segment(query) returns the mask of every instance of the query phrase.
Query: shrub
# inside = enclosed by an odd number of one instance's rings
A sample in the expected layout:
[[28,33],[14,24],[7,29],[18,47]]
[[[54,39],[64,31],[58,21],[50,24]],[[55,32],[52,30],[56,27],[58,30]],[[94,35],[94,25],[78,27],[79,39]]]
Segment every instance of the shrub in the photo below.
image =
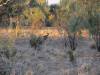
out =
[[0,56],[3,56],[9,59],[11,59],[9,58],[15,56],[17,51],[16,50],[13,45],[13,42],[8,38],[0,38]]
[[13,66],[12,62],[13,64],[13,61],[14,58],[12,58],[16,56],[16,52],[17,52],[13,45],[14,45],[14,44],[11,39],[2,37],[2,39],[0,36],[0,75],[10,75],[11,70]]

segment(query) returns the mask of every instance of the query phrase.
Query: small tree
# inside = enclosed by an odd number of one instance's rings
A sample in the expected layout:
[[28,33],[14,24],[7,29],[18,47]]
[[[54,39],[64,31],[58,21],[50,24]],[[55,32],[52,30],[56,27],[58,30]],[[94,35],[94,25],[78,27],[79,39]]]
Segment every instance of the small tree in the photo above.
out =
[[50,27],[52,23],[51,22],[49,19],[49,13],[47,9],[45,8],[49,8],[45,6],[46,4],[45,3],[41,4],[41,0],[40,2],[36,0],[31,0],[29,4],[30,7],[33,8],[38,8],[41,12],[43,14],[43,18],[42,18],[44,22],[45,26]]
[[90,35],[92,35],[92,39],[95,41],[96,47],[97,50],[100,51],[100,15],[99,4],[99,0],[90,0],[86,1],[80,0],[78,4],[81,8],[79,9],[81,10],[80,14],[81,14],[83,18],[85,23],[83,27],[89,30]]

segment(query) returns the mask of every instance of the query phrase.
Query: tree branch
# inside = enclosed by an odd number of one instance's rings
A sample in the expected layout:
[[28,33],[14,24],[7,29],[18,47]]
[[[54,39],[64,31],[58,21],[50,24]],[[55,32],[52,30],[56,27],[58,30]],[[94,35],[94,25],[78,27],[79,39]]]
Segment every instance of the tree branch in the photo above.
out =
[[7,3],[11,1],[12,0],[8,0],[2,4],[0,4],[0,6],[6,5]]

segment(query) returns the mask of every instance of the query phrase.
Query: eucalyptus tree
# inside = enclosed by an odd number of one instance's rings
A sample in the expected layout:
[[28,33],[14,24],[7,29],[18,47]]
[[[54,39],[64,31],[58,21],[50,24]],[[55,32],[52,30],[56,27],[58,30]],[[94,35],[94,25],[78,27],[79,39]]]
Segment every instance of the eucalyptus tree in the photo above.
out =
[[62,23],[59,25],[63,27],[63,30],[64,28],[67,32],[68,36],[67,42],[64,44],[66,45],[70,48],[72,52],[70,53],[72,57],[73,51],[74,50],[76,50],[77,46],[77,32],[83,28],[88,29],[91,35],[95,36],[94,37],[93,39],[95,40],[97,47],[98,50],[100,50],[100,21],[99,23],[100,18],[99,1],[97,0],[90,0],[86,1],[86,0],[85,1],[81,0],[73,0],[75,1],[69,0],[64,0],[60,3],[62,3],[60,7],[59,12],[57,12],[58,20],[59,23]]
[[[9,20],[9,25],[12,26],[12,23],[13,17],[19,17],[22,13],[26,5],[25,4],[26,1],[24,0],[19,1],[15,0],[17,1],[13,0],[2,0],[0,6],[0,7],[5,9],[4,10],[3,12],[2,9],[0,9],[2,12],[1,16],[7,15]],[[24,3],[24,1],[25,1],[25,2]],[[3,3],[2,4],[2,2],[3,2]]]
[[[76,44],[77,44],[76,38],[77,39],[77,35],[76,34],[79,29],[79,28],[77,27],[80,21],[80,16],[77,14],[77,5],[76,5],[76,2],[72,0],[62,0],[62,5],[61,5],[61,13],[60,16],[62,16],[62,20],[63,20],[63,22],[65,22],[65,26],[64,26],[64,29],[67,31],[67,35],[68,35],[68,41],[67,41],[67,44],[70,47],[71,50],[75,50],[77,46]],[[62,11],[64,11],[62,12]],[[62,14],[63,13],[63,14]],[[65,26],[66,26],[66,27]],[[65,44],[66,44],[66,43]]]
[[81,15],[81,16],[83,20],[82,19],[83,23],[83,26],[80,27],[83,27],[89,30],[89,32],[92,37],[92,39],[94,39],[96,46],[97,50],[100,51],[100,8],[99,10],[100,4],[99,6],[100,2],[99,0],[90,0],[86,1],[80,0],[81,1],[77,1],[77,5],[79,6],[80,11],[77,12]]
[[30,7],[33,8],[38,8],[42,14],[43,16],[43,18],[42,18],[45,25],[47,26],[51,26],[51,23],[49,19],[49,13],[48,10],[49,12],[48,8],[50,7],[47,6],[45,0],[44,3],[39,3],[39,1],[42,2],[39,0],[40,1],[35,0],[31,0],[29,4]]
[[[0,13],[1,23],[2,21],[2,17],[4,16],[9,17],[8,12],[8,8],[7,8],[9,4],[12,4],[12,1],[8,0],[1,0],[0,3]],[[4,24],[3,26],[5,27]]]
[[[68,31],[73,35],[75,35],[75,31],[76,32],[83,28],[87,29],[89,32],[91,36],[92,34],[92,39],[94,39],[96,46],[97,50],[100,51],[100,8],[99,10],[100,5],[99,7],[100,1],[98,0],[87,0],[89,1],[83,0],[75,0],[74,4],[70,5],[72,6],[70,7],[69,8],[70,13],[68,14],[72,16],[69,16],[69,19],[67,23],[68,24],[67,28],[68,26]],[[74,5],[74,10],[73,8]]]
[[[60,32],[66,31],[66,33],[60,33],[65,35],[63,37],[67,38],[65,40],[65,46],[67,46],[69,48],[68,53],[69,53],[70,61],[74,61],[74,51],[76,50],[77,46],[77,35],[76,34],[79,28],[77,27],[80,21],[80,17],[76,14],[76,9],[77,11],[76,7],[76,3],[71,0],[61,0],[61,2],[57,9],[56,10],[57,19],[56,17],[55,22],[56,23],[58,28]],[[68,36],[65,36],[66,35]]]

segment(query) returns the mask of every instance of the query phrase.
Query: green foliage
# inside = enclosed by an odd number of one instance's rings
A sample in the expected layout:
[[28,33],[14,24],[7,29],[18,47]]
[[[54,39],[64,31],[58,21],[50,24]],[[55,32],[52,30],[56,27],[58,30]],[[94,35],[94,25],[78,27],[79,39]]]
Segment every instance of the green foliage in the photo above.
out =
[[86,26],[87,29],[89,29],[89,32],[92,34],[96,34],[94,33],[99,32],[100,28],[100,24],[99,26],[100,23],[99,21],[100,19],[100,14],[95,13],[93,16],[90,12],[91,16],[89,16],[87,20],[88,22],[88,24]]
[[9,39],[0,38],[0,56],[3,56],[9,59],[12,57],[14,57],[16,54],[16,50],[13,46],[13,42]]
[[[30,4],[29,4],[32,8],[34,8],[35,11],[34,12],[33,16],[35,19],[34,21],[36,20],[37,17],[38,20],[40,20],[41,17],[42,21],[44,21],[45,26],[50,27],[52,23],[51,23],[51,21],[49,20],[49,16],[50,16],[49,11],[47,6],[45,6],[46,4],[45,4],[45,1],[42,2],[41,0],[36,1],[36,0],[32,0],[30,1]],[[37,9],[40,11],[36,12],[37,11]],[[41,3],[43,3],[42,5]],[[39,13],[39,14],[38,13]],[[38,14],[38,15],[37,15]]]
[[83,24],[84,22],[83,27],[88,30],[92,37],[92,40],[93,38],[96,44],[97,50],[100,51],[99,47],[100,49],[100,16],[99,5],[98,5],[100,2],[99,0],[91,0],[85,1],[82,0],[78,1],[78,3],[81,9],[79,10],[82,11],[77,13],[80,14],[84,21]]
[[79,27],[80,21],[80,17],[79,16],[75,16],[73,15],[70,19],[68,25],[68,31],[72,33],[74,33],[79,32],[77,31],[81,29]]
[[37,7],[38,5],[37,1],[35,0],[31,0],[29,5],[31,6],[29,7]]
[[14,16],[12,17],[16,16],[20,16],[18,15],[22,14],[23,11],[25,7],[24,2],[21,4],[16,1],[15,2],[11,2],[13,3],[8,4],[5,6],[6,8],[5,12],[6,10],[6,15],[10,15],[8,16],[10,17]]

